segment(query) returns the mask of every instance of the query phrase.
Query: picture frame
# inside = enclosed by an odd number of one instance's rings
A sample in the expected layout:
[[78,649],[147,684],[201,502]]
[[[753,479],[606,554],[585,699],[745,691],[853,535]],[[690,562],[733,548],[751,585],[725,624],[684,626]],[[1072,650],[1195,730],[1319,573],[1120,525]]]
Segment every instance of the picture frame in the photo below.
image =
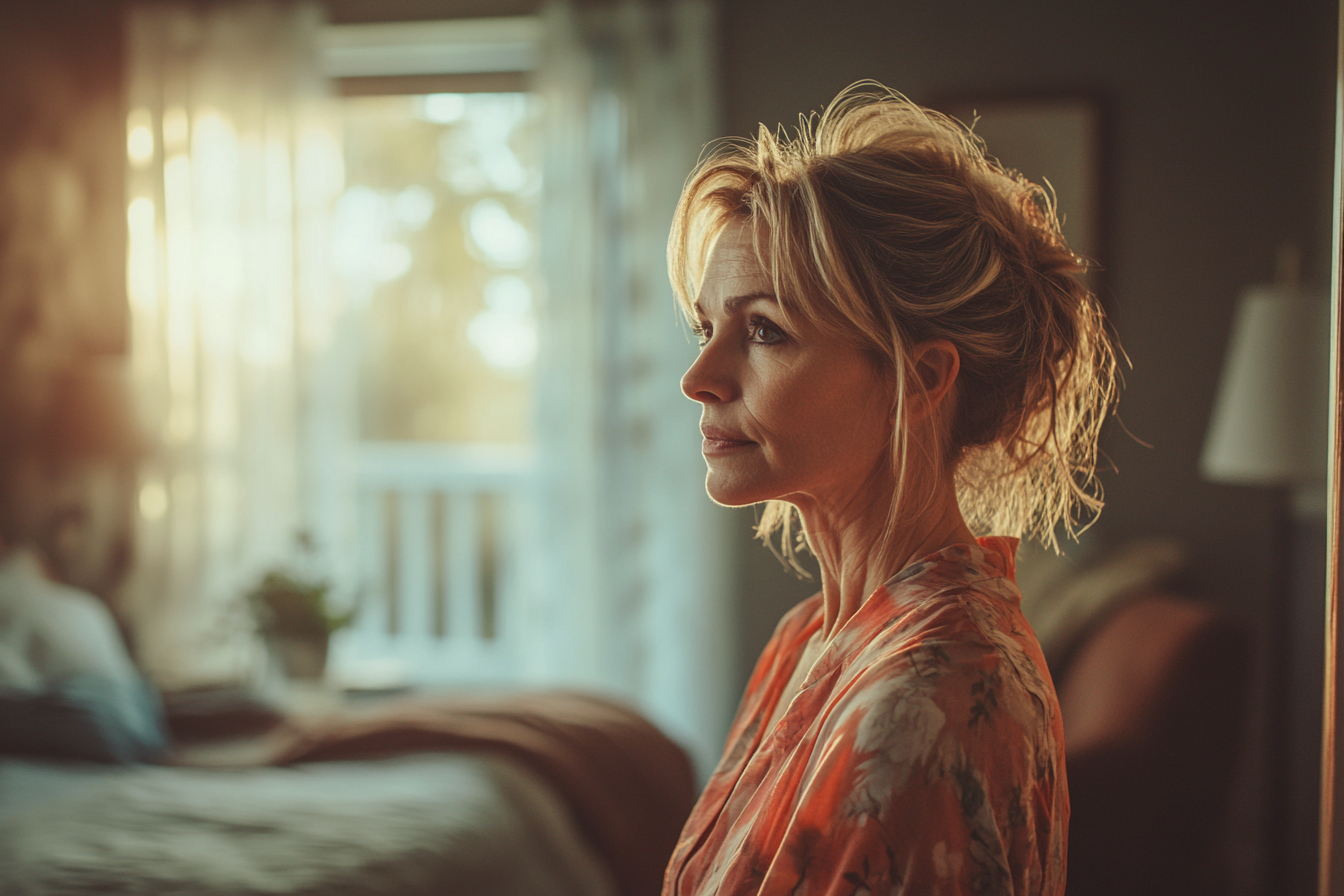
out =
[[1082,94],[1037,95],[1027,94],[958,94],[943,97],[932,106],[965,124],[984,141],[988,154],[1053,194],[1063,234],[1075,253],[1089,261],[1088,283],[1098,293],[1108,258],[1104,169],[1106,118],[1105,104],[1099,97]]

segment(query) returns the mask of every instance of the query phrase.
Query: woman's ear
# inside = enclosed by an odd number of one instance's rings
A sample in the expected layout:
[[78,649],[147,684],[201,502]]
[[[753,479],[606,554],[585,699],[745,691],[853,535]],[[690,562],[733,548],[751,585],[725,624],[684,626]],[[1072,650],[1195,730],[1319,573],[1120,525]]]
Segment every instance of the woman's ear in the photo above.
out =
[[956,346],[948,340],[929,340],[916,344],[913,348],[911,358],[914,375],[908,383],[911,398],[910,409],[916,416],[935,415],[945,399],[951,391],[959,371],[960,359]]

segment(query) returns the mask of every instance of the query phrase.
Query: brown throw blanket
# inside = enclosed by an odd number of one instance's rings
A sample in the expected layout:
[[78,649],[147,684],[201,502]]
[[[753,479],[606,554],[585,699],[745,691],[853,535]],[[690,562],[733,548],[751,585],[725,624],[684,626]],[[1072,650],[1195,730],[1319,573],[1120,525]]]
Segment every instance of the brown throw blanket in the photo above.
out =
[[565,691],[481,697],[419,697],[383,702],[369,710],[292,725],[269,760],[273,764],[385,757],[405,753],[448,750],[498,753],[518,759],[545,778],[566,801],[580,830],[608,863],[620,893],[630,896],[652,896],[660,892],[663,872],[695,796],[693,770],[685,752],[635,711],[609,700]]

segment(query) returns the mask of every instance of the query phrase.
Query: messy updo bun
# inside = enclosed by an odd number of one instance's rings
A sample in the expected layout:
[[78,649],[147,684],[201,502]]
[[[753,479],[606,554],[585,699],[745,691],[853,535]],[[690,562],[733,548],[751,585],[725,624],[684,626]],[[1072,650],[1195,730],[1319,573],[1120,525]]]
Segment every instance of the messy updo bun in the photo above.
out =
[[[1073,255],[1060,233],[1051,194],[987,156],[982,141],[959,123],[869,81],[845,89],[820,116],[805,117],[793,138],[761,128],[755,140],[727,142],[702,161],[687,181],[675,217],[668,249],[673,286],[683,311],[691,316],[710,246],[730,220],[751,221],[758,251],[786,319],[795,314],[867,351],[881,368],[893,371],[897,380],[895,420],[903,420],[910,346],[928,339],[949,339],[961,353],[954,412],[939,461],[954,471],[962,511],[973,531],[1034,537],[1053,547],[1061,524],[1071,535],[1103,505],[1095,472],[1099,431],[1116,395],[1116,354],[1099,304],[1081,278],[1088,262]],[[763,540],[783,526],[783,553],[792,558],[791,506],[771,501],[757,529]],[[907,451],[904,426],[896,426],[892,461],[901,469]]]

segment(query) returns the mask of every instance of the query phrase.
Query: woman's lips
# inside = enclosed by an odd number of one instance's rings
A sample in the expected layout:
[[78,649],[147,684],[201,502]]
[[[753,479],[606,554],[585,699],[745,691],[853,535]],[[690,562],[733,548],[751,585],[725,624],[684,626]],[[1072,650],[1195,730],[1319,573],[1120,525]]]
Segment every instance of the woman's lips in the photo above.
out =
[[702,447],[702,453],[706,455],[728,453],[755,445],[755,442],[743,438],[738,434],[712,427],[702,427],[703,442]]

